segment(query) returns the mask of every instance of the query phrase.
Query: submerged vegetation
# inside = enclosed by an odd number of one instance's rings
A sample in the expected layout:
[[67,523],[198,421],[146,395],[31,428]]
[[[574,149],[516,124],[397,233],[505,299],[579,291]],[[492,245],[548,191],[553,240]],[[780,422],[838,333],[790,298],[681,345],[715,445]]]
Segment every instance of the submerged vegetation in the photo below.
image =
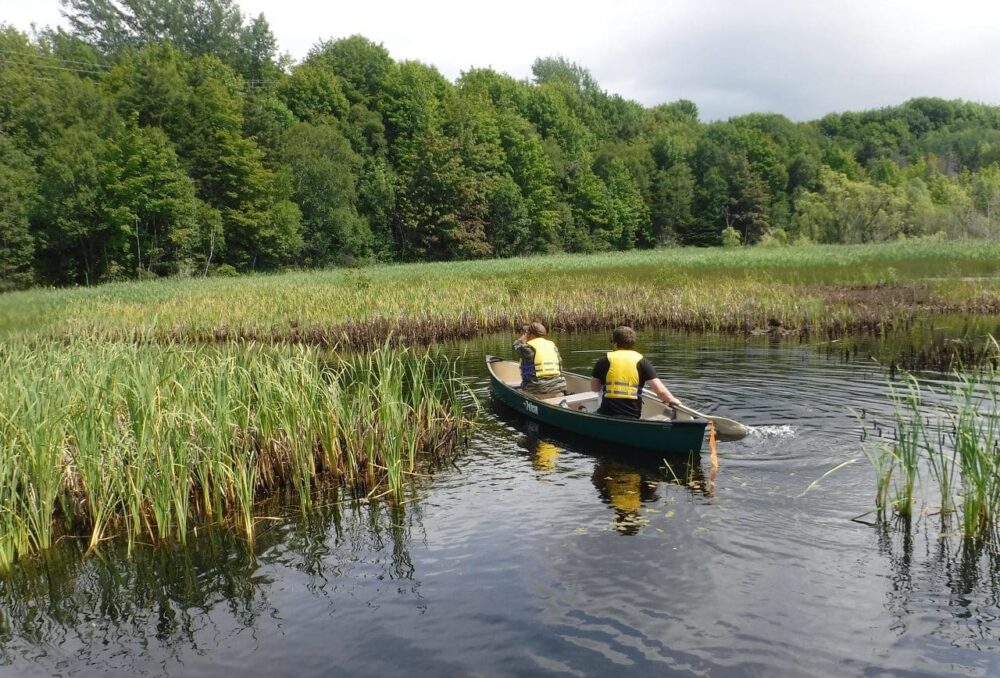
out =
[[123,535],[129,543],[166,540],[185,541],[191,527],[222,522],[230,524],[253,540],[256,525],[255,500],[267,491],[288,490],[308,509],[314,484],[326,477],[340,480],[363,492],[400,494],[405,480],[428,458],[447,458],[455,449],[463,430],[462,404],[452,361],[430,353],[385,348],[332,363],[316,348],[238,344],[222,347],[151,346],[83,341],[63,343],[14,341],[0,346],[0,567],[26,554],[47,550],[60,536],[83,537],[91,549],[110,536]]
[[[954,381],[945,386],[943,398],[911,376],[907,378],[905,389],[893,392],[895,428],[893,443],[865,449],[876,476],[876,506],[880,516],[889,511],[907,520],[917,511],[922,480],[926,480],[925,490],[936,493],[943,524],[950,525],[955,514],[962,535],[976,541],[1000,546],[1000,379],[1000,372],[990,362],[984,369],[974,372],[954,372]],[[1000,356],[1000,348],[991,337],[992,356]]]

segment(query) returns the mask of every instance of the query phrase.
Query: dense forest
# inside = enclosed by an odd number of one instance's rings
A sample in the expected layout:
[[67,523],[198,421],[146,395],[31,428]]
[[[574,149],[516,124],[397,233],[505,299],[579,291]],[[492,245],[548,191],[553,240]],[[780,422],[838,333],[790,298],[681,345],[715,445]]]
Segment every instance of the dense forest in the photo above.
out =
[[538,58],[530,82],[487,69],[472,69],[452,83],[429,64],[393,60],[385,47],[359,36],[317,43],[301,64],[280,56],[265,17],[246,18],[233,0],[62,0],[71,27],[26,35],[10,27],[0,27],[0,290],[43,284],[63,285],[173,275],[211,275],[376,261],[419,261],[689,245],[869,242],[932,234],[942,237],[991,237],[1000,229],[1000,107],[931,98],[914,99],[895,107],[795,123],[778,114],[760,113],[704,124],[694,103],[682,100],[649,108],[604,91],[585,68],[558,57]]

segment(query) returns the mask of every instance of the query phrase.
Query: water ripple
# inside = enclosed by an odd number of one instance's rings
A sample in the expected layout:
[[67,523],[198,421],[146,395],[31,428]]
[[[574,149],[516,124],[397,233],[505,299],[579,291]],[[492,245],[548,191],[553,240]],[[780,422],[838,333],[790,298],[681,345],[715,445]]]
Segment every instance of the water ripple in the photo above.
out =
[[[403,506],[333,499],[305,517],[296,506],[271,511],[253,546],[220,532],[199,536],[189,549],[123,549],[109,543],[95,558],[54,557],[0,581],[0,675],[281,675],[328,675],[332,668],[354,676],[383,676],[404,669],[411,676],[562,674],[584,676],[654,675],[735,676],[1000,675],[1000,562],[996,555],[938,537],[937,517],[920,515],[911,526],[851,521],[874,505],[874,476],[863,459],[863,444],[892,435],[889,376],[870,362],[830,357],[806,344],[650,332],[642,347],[673,392],[698,409],[750,424],[753,433],[742,441],[720,443],[717,468],[706,453],[691,459],[662,459],[553,434],[492,406],[482,355],[510,353],[510,337],[486,337],[460,346],[470,399],[483,405],[469,448],[462,457],[419,483]],[[586,374],[608,339],[603,334],[557,337],[569,370]]]

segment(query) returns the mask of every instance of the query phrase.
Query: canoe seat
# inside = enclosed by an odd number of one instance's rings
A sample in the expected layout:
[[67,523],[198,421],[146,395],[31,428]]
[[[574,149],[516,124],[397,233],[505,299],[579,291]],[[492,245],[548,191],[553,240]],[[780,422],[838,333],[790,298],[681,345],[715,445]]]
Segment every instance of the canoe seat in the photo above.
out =
[[583,391],[585,392],[576,393],[567,395],[563,398],[567,404],[571,404],[577,402],[589,400],[598,396],[597,392],[593,391]]
[[598,393],[591,391],[572,394],[566,396],[560,400],[559,405],[561,407],[577,411],[594,413],[598,406]]

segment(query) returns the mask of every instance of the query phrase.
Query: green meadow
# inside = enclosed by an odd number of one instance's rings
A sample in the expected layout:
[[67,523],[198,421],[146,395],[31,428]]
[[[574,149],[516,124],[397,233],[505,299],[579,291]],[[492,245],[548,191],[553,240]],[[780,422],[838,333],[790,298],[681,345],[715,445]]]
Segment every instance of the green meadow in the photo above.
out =
[[624,321],[640,326],[731,332],[751,331],[775,319],[797,331],[830,334],[898,328],[921,318],[943,313],[984,315],[1000,313],[1000,242],[913,240],[887,244],[720,249],[686,248],[371,267],[224,278],[198,278],[122,283],[83,288],[30,290],[0,296],[0,332],[38,336],[167,341],[278,340],[342,347],[381,345],[387,338],[417,344],[489,331],[511,330],[530,318],[540,318],[559,329],[599,329]]

